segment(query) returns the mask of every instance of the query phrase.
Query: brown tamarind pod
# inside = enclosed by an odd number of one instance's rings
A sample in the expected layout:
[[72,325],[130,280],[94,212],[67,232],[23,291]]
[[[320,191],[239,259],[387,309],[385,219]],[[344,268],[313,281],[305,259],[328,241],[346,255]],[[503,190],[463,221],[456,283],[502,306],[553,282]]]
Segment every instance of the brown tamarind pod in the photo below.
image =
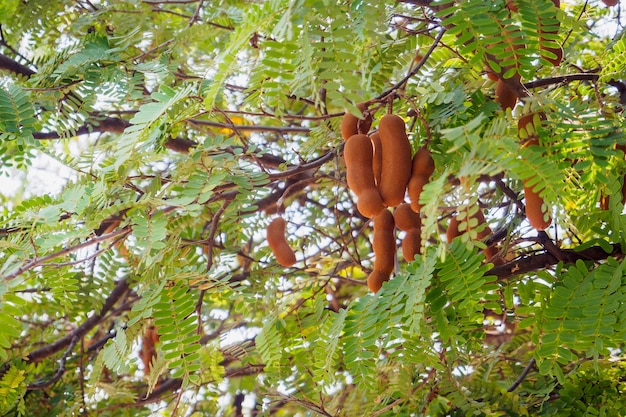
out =
[[429,182],[429,178],[421,175],[415,175],[411,177],[411,178],[407,187],[409,198],[411,202],[410,204],[413,211],[417,213],[421,212],[422,205],[419,201],[424,186]]
[[500,104],[501,108],[505,111],[508,109],[513,109],[517,101],[517,96],[502,80],[498,80],[496,87],[496,96],[495,101]]
[[365,190],[374,187],[374,178],[372,165],[373,163],[373,149],[371,140],[367,135],[361,134],[352,135],[345,143],[344,150],[344,159],[346,167],[346,178],[348,186],[357,196]]
[[413,157],[412,162],[411,176],[407,186],[407,190],[411,205],[412,210],[419,214],[422,206],[419,201],[423,188],[429,181],[429,179],[435,169],[434,161],[429,150],[425,147],[421,147]]
[[609,209],[610,205],[610,196],[603,194],[601,194],[600,197],[599,201],[600,203],[600,209],[605,211]]
[[527,181],[524,181],[524,194],[526,202],[526,216],[531,226],[537,230],[545,230],[551,223],[551,218],[544,209],[544,201],[539,194],[532,189],[532,187],[527,185]]
[[292,266],[296,261],[295,253],[294,252],[289,245],[286,239],[285,233],[286,227],[286,221],[281,217],[277,217],[271,221],[267,228],[267,242],[277,261],[281,265],[287,267]]
[[374,269],[382,272],[389,275],[394,270],[396,255],[396,241],[394,231],[395,225],[393,215],[388,210],[384,210],[374,217],[373,249],[374,253]]
[[403,201],[406,190],[411,174],[411,167],[412,163],[411,152],[411,146],[408,139],[403,119],[397,115],[391,114],[387,114],[381,118],[379,125],[379,132],[382,148],[382,160],[381,179],[378,187],[384,204],[389,207],[395,207]]
[[512,12],[517,13],[518,11],[518,9],[516,5],[515,4],[514,0],[506,0],[506,7]]
[[380,133],[376,132],[370,135],[370,139],[372,143],[373,149],[373,156],[372,165],[375,185],[381,184],[380,183],[382,171],[382,147],[379,134]]
[[605,5],[609,7],[616,6],[619,2],[619,0],[602,0]]
[[160,338],[158,334],[154,325],[150,325],[146,330],[144,335],[142,337],[142,343],[140,352],[140,356],[144,366],[144,374],[147,375],[149,374],[152,364],[153,360],[157,354],[156,345],[159,341]]
[[366,134],[369,130],[371,126],[372,122],[372,116],[369,114],[365,114],[367,107],[365,103],[359,103],[355,105],[364,115],[364,119],[360,119],[357,117],[346,111],[342,119],[340,127],[341,133],[344,140],[346,140],[352,136],[357,134],[362,133]]
[[385,209],[377,189],[373,188],[374,189],[367,189],[357,196],[357,209],[364,217],[371,218],[375,216]]
[[[542,58],[543,58],[552,64],[553,67],[558,67],[561,63],[563,59],[564,53],[562,47],[558,47],[560,48],[543,48],[541,49],[542,53],[541,54]],[[554,58],[543,53],[543,51],[547,51],[555,55],[555,58]]]
[[430,152],[428,148],[424,147],[420,147],[414,156],[412,160],[412,175],[422,175],[426,177],[430,177],[433,173],[435,169],[435,164]]
[[389,281],[391,275],[384,272],[376,270],[374,270],[368,275],[367,282],[368,288],[374,293],[378,292],[382,286],[384,282]]
[[395,208],[394,215],[394,219],[396,227],[401,230],[406,231],[417,228],[421,228],[421,219],[419,214],[413,211],[410,204],[406,203],[402,203]]
[[374,182],[373,163],[373,148],[371,140],[367,135],[361,134],[357,134],[349,138],[346,142],[344,148],[344,158],[346,166],[346,177],[349,188],[357,195],[357,208],[363,216],[370,218],[382,211],[384,207],[380,194]]
[[486,74],[488,79],[492,81],[498,81],[499,79],[498,75],[487,65],[485,67],[485,74]]
[[518,134],[520,141],[523,146],[527,146],[538,145],[538,136],[537,129],[543,120],[547,120],[544,112],[540,112],[538,113],[529,113],[524,115],[519,118],[518,123]]
[[[460,221],[458,215],[451,219],[446,234],[447,242],[449,243],[456,237],[468,232],[473,229],[477,230],[475,239],[481,241],[485,240],[488,236],[492,234],[492,230],[487,224],[482,210],[479,209],[469,217],[471,218],[466,218]],[[489,260],[498,254],[498,249],[493,246],[485,248],[483,251],[487,260]],[[465,222],[464,230],[460,231],[460,223]],[[476,219],[476,224],[472,225],[471,219]]]
[[412,228],[407,231],[402,241],[402,251],[403,257],[406,262],[410,262],[414,260],[415,256],[421,254],[421,228]]
[[461,235],[462,234],[459,228],[459,223],[460,223],[456,216],[452,217],[451,217],[446,234],[446,238],[448,243],[451,243],[453,239]]
[[[553,67],[557,67],[561,64],[563,57],[564,52],[561,46],[556,48],[550,47],[545,47],[543,42],[547,42],[543,34],[554,34],[558,33],[558,29],[560,25],[560,23],[557,19],[556,30],[543,31],[542,27],[539,29],[540,47],[540,51],[541,57],[552,64]],[[556,9],[560,9],[560,0],[553,0],[553,3]],[[555,55],[555,57],[549,56],[545,54],[546,51],[550,53]]]

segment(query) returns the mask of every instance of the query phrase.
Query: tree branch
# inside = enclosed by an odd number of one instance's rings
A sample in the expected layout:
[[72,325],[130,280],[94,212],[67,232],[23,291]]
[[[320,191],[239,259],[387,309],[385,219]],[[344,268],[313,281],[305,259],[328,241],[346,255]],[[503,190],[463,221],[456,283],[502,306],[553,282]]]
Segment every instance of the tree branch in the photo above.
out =
[[6,70],[16,74],[22,75],[28,77],[33,76],[36,72],[12,59],[5,55],[0,54],[0,70]]
[[[503,265],[494,267],[485,273],[486,276],[494,276],[501,280],[510,278],[514,276],[546,268],[556,264],[560,261],[553,253],[544,253],[526,256],[514,261],[508,262]],[[577,260],[592,260],[597,261],[606,259],[610,256],[620,257],[624,256],[619,244],[613,244],[611,253],[607,253],[599,246],[594,246],[578,251],[574,249],[560,249],[561,260],[562,259],[569,263],[573,263]]]
[[126,292],[129,288],[126,279],[121,279],[118,283],[104,303],[99,313],[97,313],[88,318],[85,322],[69,334],[59,339],[54,342],[32,352],[25,357],[28,362],[37,362],[52,355],[67,346],[71,344],[73,340],[82,338],[87,333],[100,322],[100,321],[113,306]]
[[49,380],[45,381],[40,381],[30,384],[27,389],[31,390],[40,389],[44,388],[51,385],[59,380],[63,375],[66,371],[65,365],[68,357],[71,353],[79,339],[75,334],[71,340],[69,345],[67,349],[63,355],[59,363],[59,368],[55,373]]
[[595,81],[599,79],[599,74],[591,73],[580,73],[576,74],[572,74],[555,77],[546,78],[528,82],[522,84],[528,89],[532,89],[536,88],[543,87],[555,84],[565,84],[569,83],[573,81]]

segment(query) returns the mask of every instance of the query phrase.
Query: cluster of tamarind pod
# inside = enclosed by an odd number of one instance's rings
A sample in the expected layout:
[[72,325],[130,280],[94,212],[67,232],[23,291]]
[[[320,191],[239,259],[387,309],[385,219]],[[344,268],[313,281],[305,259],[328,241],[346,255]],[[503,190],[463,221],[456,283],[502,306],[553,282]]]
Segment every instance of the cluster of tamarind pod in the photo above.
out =
[[[380,119],[377,131],[368,135],[372,122],[372,117],[367,111],[366,105],[362,103],[357,105],[365,117],[360,119],[349,113],[345,114],[341,124],[341,134],[345,141],[344,156],[348,188],[357,196],[357,209],[363,216],[373,219],[373,239],[374,263],[372,272],[368,275],[368,288],[375,293],[380,289],[383,283],[389,280],[395,266],[396,254],[395,227],[405,232],[402,242],[402,253],[405,261],[412,261],[416,255],[420,253],[421,243],[420,195],[435,169],[434,161],[427,147],[422,147],[412,157],[412,148],[408,138],[404,121],[399,115],[387,114]],[[405,203],[407,193],[411,203]],[[393,215],[387,208],[395,208]]]

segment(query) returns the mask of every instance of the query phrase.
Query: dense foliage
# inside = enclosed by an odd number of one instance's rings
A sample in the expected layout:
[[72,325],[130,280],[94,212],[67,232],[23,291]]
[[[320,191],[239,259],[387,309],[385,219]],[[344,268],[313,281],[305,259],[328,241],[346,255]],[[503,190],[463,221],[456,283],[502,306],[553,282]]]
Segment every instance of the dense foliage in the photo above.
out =
[[[0,414],[10,416],[95,415],[354,416],[427,416],[620,415],[626,408],[626,270],[625,160],[626,46],[619,9],[597,0],[564,0],[558,9],[552,0],[352,0],[337,2],[325,0],[88,0],[0,1],[0,178],[6,189],[0,192]],[[354,194],[347,188],[339,127],[344,111],[362,117],[360,102],[366,102],[376,131],[380,118],[389,111],[404,118],[413,150],[428,148],[436,167],[421,195],[421,254],[411,263],[399,256],[393,277],[374,296],[365,284],[373,265],[371,221],[357,212]],[[279,215],[287,220],[287,241],[298,257],[294,266],[280,266],[266,243],[266,226]],[[547,230],[535,230],[526,219],[524,197],[532,193],[545,203]],[[458,215],[469,231],[447,242],[448,223]],[[534,112],[537,132],[518,132],[518,119]],[[495,92],[506,87],[518,105],[504,110]],[[489,229],[476,230],[476,211],[484,213]],[[43,178],[30,175],[48,165],[51,169]]]

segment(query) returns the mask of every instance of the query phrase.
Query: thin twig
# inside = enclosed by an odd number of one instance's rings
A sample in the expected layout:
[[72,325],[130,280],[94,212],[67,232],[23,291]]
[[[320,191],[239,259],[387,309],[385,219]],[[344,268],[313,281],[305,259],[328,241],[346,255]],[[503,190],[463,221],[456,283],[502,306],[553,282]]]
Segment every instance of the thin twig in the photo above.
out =
[[40,258],[35,257],[13,272],[4,276],[2,279],[8,281],[37,266],[41,265],[50,260],[72,253],[100,242],[109,240],[118,236],[130,233],[130,230],[126,229],[121,229],[116,231],[96,237],[77,245],[62,249],[62,250]]
[[74,335],[67,349],[64,353],[59,363],[59,367],[53,376],[49,380],[43,381],[39,381],[31,384],[26,388],[29,390],[34,390],[44,388],[49,386],[58,381],[62,377],[66,370],[65,365],[68,357],[71,353],[79,339],[78,335]]
[[520,375],[517,379],[507,390],[507,392],[512,392],[521,384],[528,374],[536,362],[534,358],[532,358],[529,362],[528,364]]

